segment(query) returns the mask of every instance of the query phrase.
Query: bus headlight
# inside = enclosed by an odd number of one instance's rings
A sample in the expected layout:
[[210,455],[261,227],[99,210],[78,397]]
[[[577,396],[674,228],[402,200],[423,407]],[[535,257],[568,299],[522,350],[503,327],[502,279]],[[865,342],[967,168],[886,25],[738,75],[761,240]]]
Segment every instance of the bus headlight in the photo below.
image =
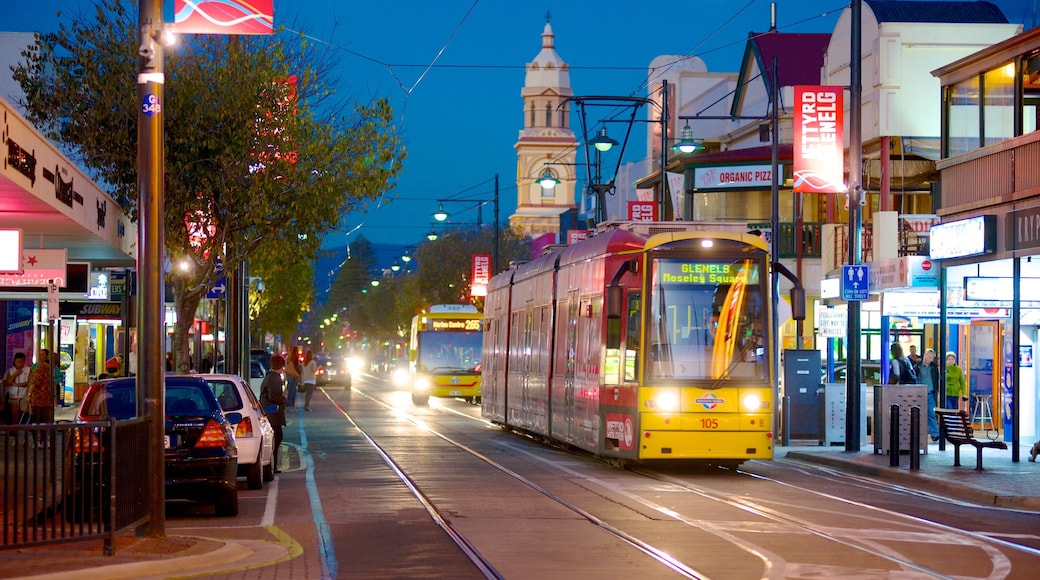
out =
[[743,396],[742,403],[744,410],[750,412],[762,410],[762,399],[758,394],[750,393]]
[[673,412],[679,410],[679,398],[677,393],[673,391],[663,391],[656,395],[653,400],[653,407],[658,410],[664,412]]
[[430,390],[430,382],[428,378],[423,376],[416,376],[414,383],[414,391],[419,393],[426,392]]

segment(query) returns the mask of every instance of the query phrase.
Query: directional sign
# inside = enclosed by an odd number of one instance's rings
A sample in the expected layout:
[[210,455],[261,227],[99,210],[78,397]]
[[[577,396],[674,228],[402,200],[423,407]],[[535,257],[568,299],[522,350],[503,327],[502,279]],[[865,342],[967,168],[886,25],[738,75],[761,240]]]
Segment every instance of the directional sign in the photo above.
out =
[[206,294],[206,299],[218,299],[224,296],[226,289],[226,276],[222,266],[222,260],[218,257],[216,261],[216,269],[215,276],[217,278],[212,287]]
[[869,299],[868,287],[869,283],[868,266],[864,265],[843,265],[841,277],[841,298],[846,301],[865,301]]

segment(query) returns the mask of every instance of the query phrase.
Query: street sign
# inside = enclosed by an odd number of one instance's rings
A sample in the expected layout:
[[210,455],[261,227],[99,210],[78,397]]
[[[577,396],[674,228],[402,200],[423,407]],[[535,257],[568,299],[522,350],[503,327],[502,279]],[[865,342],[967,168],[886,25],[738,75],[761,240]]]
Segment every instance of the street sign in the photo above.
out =
[[868,293],[869,281],[868,266],[864,265],[843,265],[841,279],[841,298],[846,301],[865,301],[869,299],[869,291]]
[[218,276],[211,289],[207,292],[206,297],[208,299],[219,299],[224,296],[226,289],[226,275],[222,266],[222,260],[218,257],[216,261],[216,271],[215,276]]

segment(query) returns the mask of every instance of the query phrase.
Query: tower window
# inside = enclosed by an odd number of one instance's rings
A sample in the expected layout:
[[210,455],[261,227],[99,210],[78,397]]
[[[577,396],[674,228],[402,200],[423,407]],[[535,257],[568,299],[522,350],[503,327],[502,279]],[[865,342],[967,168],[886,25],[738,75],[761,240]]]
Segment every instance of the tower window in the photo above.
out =
[[534,127],[535,125],[535,104],[532,102],[530,105],[529,123],[529,127]]
[[545,127],[552,127],[552,106],[551,102],[546,104],[546,108],[545,112],[546,114],[546,119]]

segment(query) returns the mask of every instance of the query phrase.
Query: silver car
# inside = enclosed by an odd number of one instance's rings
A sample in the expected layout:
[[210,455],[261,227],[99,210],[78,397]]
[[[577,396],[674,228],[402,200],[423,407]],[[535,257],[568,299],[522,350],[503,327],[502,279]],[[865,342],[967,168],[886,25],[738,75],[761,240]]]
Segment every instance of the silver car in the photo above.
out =
[[238,475],[247,477],[248,489],[261,489],[264,481],[271,481],[274,477],[274,432],[262,406],[250,386],[240,376],[225,374],[206,374],[197,376],[204,378],[214,393],[224,413],[237,413],[241,415],[241,421],[235,424],[235,437],[238,449]]

